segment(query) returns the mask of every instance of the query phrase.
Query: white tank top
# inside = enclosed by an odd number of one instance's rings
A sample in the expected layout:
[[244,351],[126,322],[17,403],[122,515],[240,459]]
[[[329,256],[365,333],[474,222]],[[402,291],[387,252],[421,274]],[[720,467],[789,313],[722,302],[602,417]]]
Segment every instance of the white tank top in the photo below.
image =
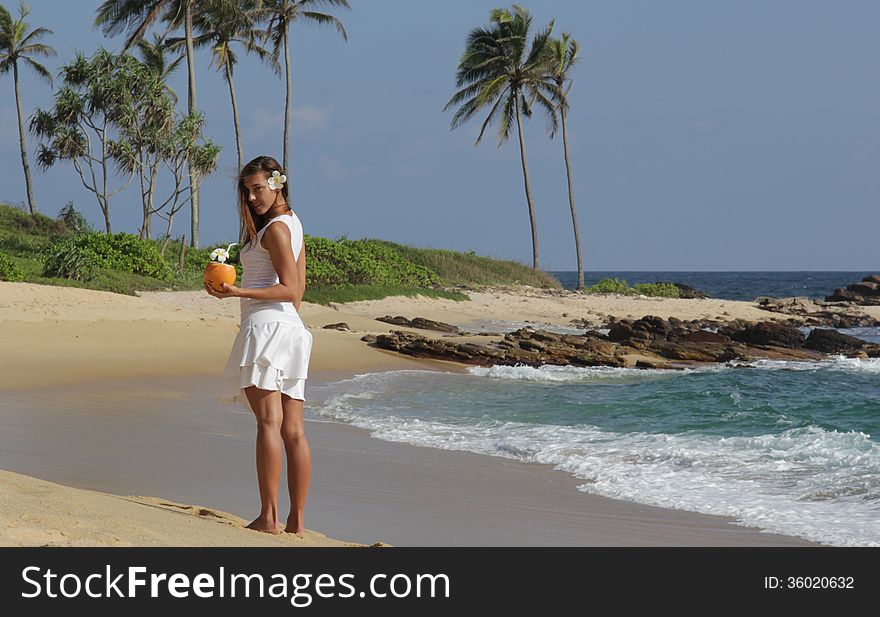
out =
[[[262,237],[269,226],[277,221],[282,221],[288,225],[291,233],[291,248],[295,262],[298,257],[304,241],[302,225],[296,214],[291,211],[289,214],[283,214],[270,219],[263,228],[258,231],[253,241],[245,245],[239,254],[243,269],[242,288],[265,288],[281,283],[271,259],[269,251],[261,246]],[[240,302],[241,321],[258,313],[260,317],[272,316],[270,312],[281,313],[278,318],[284,320],[292,320],[302,323],[292,302],[286,302],[270,300],[260,300],[241,297]]]

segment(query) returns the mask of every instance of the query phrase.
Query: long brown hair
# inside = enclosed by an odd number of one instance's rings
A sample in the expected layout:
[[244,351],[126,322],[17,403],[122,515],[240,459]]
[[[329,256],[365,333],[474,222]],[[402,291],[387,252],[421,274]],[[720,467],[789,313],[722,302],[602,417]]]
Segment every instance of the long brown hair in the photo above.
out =
[[[265,173],[271,176],[274,171],[284,174],[282,167],[272,156],[260,156],[247,163],[241,170],[238,177],[238,202],[241,225],[240,232],[240,241],[243,245],[249,243],[255,238],[257,233],[266,224],[262,217],[253,215],[248,205],[248,190],[244,183],[245,179],[257,173]],[[289,206],[288,193],[288,186],[286,182],[280,191]]]

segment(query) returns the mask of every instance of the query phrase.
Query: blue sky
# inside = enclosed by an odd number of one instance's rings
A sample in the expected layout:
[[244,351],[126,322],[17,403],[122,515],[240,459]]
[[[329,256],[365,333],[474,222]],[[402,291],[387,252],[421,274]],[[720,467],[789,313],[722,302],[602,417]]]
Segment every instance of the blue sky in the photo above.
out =
[[[880,83],[878,76],[880,4],[872,1],[740,0],[733,2],[620,0],[597,2],[546,0],[523,2],[539,27],[555,18],[556,32],[568,31],[581,43],[582,57],[574,72],[569,140],[586,270],[876,270],[880,191]],[[350,34],[346,44],[333,29],[300,23],[293,26],[294,114],[291,175],[296,209],[307,233],[328,237],[377,237],[414,245],[455,249],[531,263],[531,240],[516,137],[499,149],[492,134],[473,147],[481,119],[450,132],[451,113],[441,111],[454,89],[455,69],[469,29],[487,23],[490,9],[508,4],[482,0],[351,0],[352,11],[334,11]],[[204,49],[196,55],[198,104],[207,117],[206,134],[223,147],[219,169],[202,187],[201,245],[233,240],[238,228],[234,188],[236,157],[227,87]],[[550,270],[574,270],[576,265],[560,138],[548,140],[543,119],[536,116],[526,127],[526,145],[538,220],[540,267]],[[255,59],[245,57],[237,68],[236,81],[246,160],[263,153],[281,158],[284,84]],[[98,1],[33,0],[29,23],[55,30],[47,40],[59,53],[44,63],[53,73],[79,49],[89,54],[101,45],[118,50],[122,37],[106,38],[91,26]],[[42,173],[35,164],[36,141],[28,136],[38,209],[52,216],[69,200],[101,229],[99,208],[67,162]],[[0,201],[25,202],[11,74],[0,79]],[[114,230],[136,232],[140,221],[140,200],[134,185],[111,200]],[[51,88],[24,68],[22,86],[25,114],[51,106]],[[184,63],[170,82],[186,105]],[[190,230],[187,211],[175,217],[174,236]],[[14,13],[18,4],[0,0]]]

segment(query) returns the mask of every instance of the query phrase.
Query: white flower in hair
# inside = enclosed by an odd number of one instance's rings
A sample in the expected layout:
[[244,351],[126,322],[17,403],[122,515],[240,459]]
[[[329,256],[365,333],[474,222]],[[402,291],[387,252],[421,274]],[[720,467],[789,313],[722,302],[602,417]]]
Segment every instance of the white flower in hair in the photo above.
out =
[[268,184],[270,189],[275,190],[280,190],[287,181],[287,177],[278,171],[273,171],[272,175],[268,179]]

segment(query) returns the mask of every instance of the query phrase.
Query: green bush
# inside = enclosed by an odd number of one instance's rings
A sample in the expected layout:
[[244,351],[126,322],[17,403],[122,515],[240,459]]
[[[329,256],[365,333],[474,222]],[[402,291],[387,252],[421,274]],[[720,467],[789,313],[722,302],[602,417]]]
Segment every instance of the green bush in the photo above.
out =
[[584,291],[590,293],[611,293],[626,294],[633,293],[625,279],[607,278],[598,282]]
[[95,275],[96,264],[92,254],[84,250],[76,244],[76,237],[68,237],[55,241],[47,252],[42,273],[44,277],[62,278],[80,281],[89,281],[94,279]]
[[[111,234],[95,233],[80,233],[55,242],[50,249],[44,272],[44,276],[61,276],[65,278],[77,278],[72,275],[88,270],[90,266],[133,273],[163,280],[170,279],[173,275],[171,268],[165,261],[155,243],[143,240],[132,234],[124,233]],[[61,272],[65,273],[47,274],[45,272]]]
[[64,223],[38,212],[32,215],[7,204],[0,204],[0,227],[4,232],[22,234],[31,234],[45,236],[66,235],[69,231]]
[[71,232],[76,233],[93,232],[94,230],[83,215],[75,209],[73,202],[69,201],[58,213],[57,220],[63,223]]
[[307,285],[360,285],[428,287],[440,284],[440,278],[436,273],[426,267],[411,263],[396,250],[380,242],[369,240],[349,240],[343,237],[336,241],[320,237],[306,236]]
[[561,289],[561,283],[551,275],[515,261],[495,259],[477,255],[474,250],[465,253],[442,249],[413,247],[383,240],[370,240],[396,251],[408,261],[426,267],[431,271],[437,273],[444,285],[478,286],[483,285],[528,285],[533,287],[549,289]]
[[21,281],[23,278],[23,274],[21,270],[11,258],[4,253],[0,252],[0,280],[7,281]]
[[680,290],[676,285],[669,283],[652,283],[650,284],[636,284],[634,287],[638,293],[648,296],[652,296],[676,298],[680,298]]

